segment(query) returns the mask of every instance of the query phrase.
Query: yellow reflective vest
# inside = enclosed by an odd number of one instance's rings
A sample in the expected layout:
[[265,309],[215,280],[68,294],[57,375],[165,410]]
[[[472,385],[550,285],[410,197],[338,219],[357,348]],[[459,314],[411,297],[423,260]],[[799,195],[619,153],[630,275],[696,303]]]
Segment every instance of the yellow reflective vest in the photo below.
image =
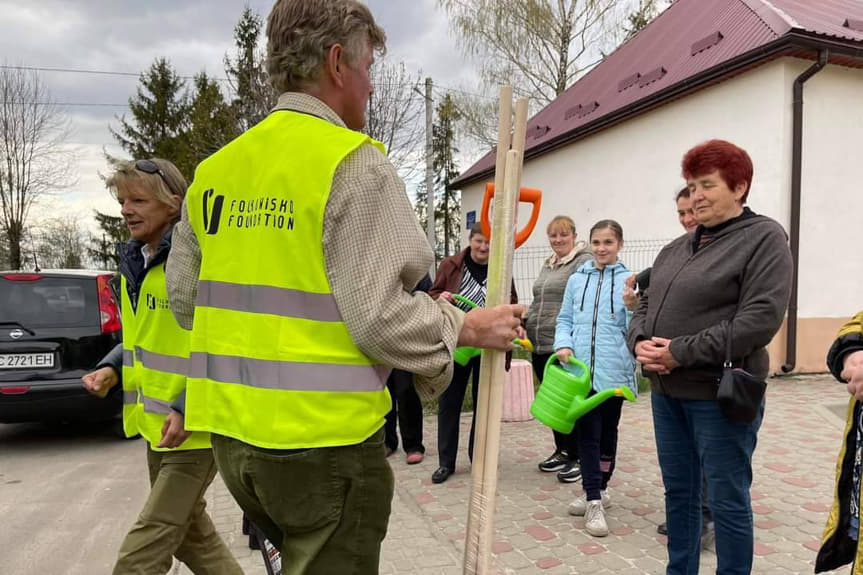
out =
[[384,149],[369,137],[309,115],[288,111],[278,111],[201,163],[185,200],[188,217],[202,254],[191,344],[186,409],[186,428],[213,432],[264,448],[287,449],[350,445],[362,442],[380,428],[391,405],[385,382],[390,370],[367,357],[354,344],[333,297],[326,270],[322,240],[324,214],[335,170],[350,152],[369,142]]
[[[859,542],[860,530],[858,526],[856,540],[849,532],[852,522],[855,518],[859,524],[861,517],[859,502],[863,501],[863,485],[858,486],[859,490],[856,494],[858,503],[856,507],[857,517],[852,517],[851,503],[855,462],[857,446],[857,429],[863,405],[851,395],[847,408],[845,429],[836,463],[834,497],[815,563],[815,573],[830,571],[853,562],[851,575],[863,575],[863,545]],[[853,318],[843,325],[828,353],[827,365],[838,379],[845,353],[858,350],[863,340],[863,311],[859,311]]]
[[[133,308],[128,294],[126,279],[122,278],[121,296],[123,335],[123,352],[122,383],[124,404],[123,411],[124,430],[127,436],[142,435],[156,452],[170,450],[156,447],[161,439],[161,431],[172,404],[185,388],[190,333],[178,325],[168,304],[165,279],[165,263],[149,268],[141,286],[137,306]],[[211,447],[209,433],[195,432],[174,450],[202,449]]]

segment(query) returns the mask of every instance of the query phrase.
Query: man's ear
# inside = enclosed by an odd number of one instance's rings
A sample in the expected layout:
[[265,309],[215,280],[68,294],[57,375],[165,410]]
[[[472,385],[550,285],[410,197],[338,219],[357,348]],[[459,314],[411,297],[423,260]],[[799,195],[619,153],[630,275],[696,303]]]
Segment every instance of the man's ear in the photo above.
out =
[[346,64],[344,47],[338,43],[331,46],[327,51],[325,57],[325,70],[332,80],[333,84],[337,87],[341,88],[344,84],[344,73]]

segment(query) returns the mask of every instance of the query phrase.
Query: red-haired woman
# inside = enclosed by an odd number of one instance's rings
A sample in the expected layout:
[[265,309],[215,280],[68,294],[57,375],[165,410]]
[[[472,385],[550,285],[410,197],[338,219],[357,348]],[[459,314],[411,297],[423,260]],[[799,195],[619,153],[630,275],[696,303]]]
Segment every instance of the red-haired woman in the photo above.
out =
[[662,249],[652,268],[650,289],[643,296],[631,322],[627,341],[652,383],[652,408],[657,449],[665,490],[669,561],[667,575],[698,573],[701,526],[701,473],[706,474],[710,506],[714,514],[718,575],[750,574],[753,554],[753,524],[750,495],[752,473],[751,460],[764,409],[750,425],[728,421],[715,400],[728,337],[732,340],[732,363],[763,379],[768,374],[769,360],[766,347],[781,326],[791,289],[792,261],[785,232],[778,223],[745,207],[754,170],[747,152],[728,142],[713,139],[690,150],[682,160],[682,174],[687,182],[698,225],[694,233],[682,236]]

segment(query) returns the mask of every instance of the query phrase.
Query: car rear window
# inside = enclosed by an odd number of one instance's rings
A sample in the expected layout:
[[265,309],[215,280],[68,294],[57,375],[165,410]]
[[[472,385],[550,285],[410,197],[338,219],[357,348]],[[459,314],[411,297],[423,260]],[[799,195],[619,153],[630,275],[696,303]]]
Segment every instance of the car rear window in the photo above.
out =
[[96,279],[84,277],[42,277],[38,279],[15,281],[0,277],[0,323],[17,323],[26,328],[96,326],[100,324]]

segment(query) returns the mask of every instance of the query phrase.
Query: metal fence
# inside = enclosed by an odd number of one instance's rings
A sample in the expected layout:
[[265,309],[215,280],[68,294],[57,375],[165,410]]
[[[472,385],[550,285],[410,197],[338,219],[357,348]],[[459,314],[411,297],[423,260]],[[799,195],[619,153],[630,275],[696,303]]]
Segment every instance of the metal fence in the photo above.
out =
[[[552,253],[549,247],[526,246],[515,251],[513,262],[513,275],[520,303],[531,304],[533,295],[533,285],[539,274],[542,264]],[[660,251],[670,240],[626,240],[620,258],[631,271],[638,272],[651,266],[653,261]]]

